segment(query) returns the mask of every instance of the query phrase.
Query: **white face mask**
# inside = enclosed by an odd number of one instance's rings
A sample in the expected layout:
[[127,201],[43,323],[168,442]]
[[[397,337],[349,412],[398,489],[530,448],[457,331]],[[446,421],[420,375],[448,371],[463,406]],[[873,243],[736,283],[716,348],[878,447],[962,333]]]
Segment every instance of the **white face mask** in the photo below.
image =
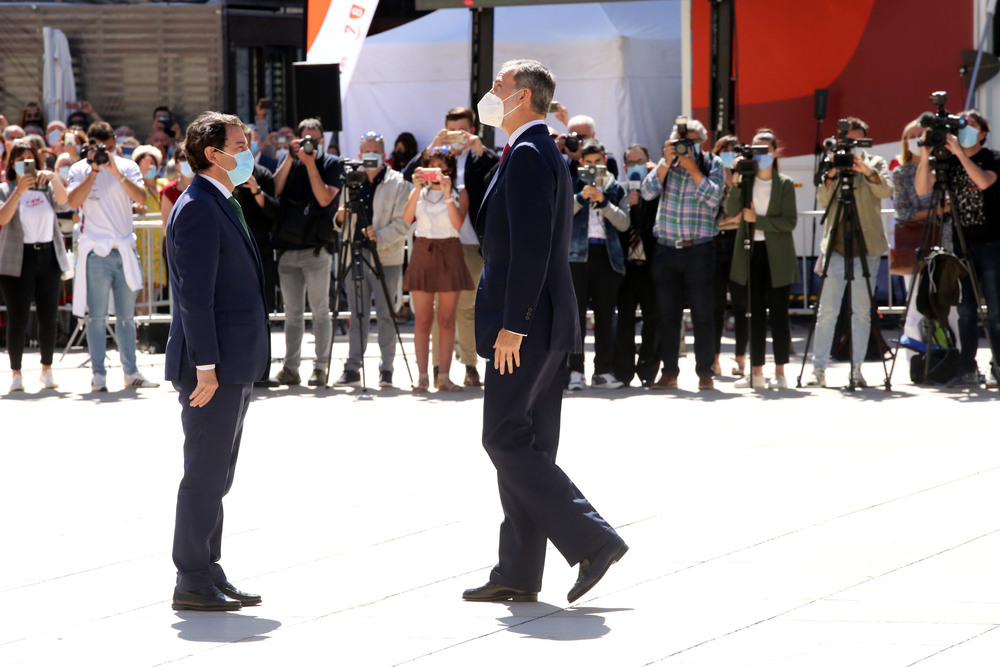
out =
[[275,150],[275,158],[279,165],[280,165],[289,154],[289,150],[284,148]]
[[494,127],[500,127],[507,115],[514,112],[520,105],[520,103],[508,112],[504,112],[504,103],[523,89],[519,89],[506,98],[502,100],[491,91],[486,93],[477,105],[477,109],[481,122],[486,125]]
[[918,142],[921,140],[918,138],[909,138],[907,140],[910,153],[914,155],[919,156],[921,151]]

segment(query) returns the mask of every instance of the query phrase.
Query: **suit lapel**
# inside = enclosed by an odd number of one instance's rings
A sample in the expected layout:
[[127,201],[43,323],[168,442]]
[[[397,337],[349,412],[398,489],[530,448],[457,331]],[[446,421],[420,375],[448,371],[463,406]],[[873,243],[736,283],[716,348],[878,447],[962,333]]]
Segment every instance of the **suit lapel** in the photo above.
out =
[[222,209],[226,217],[236,230],[248,248],[254,258],[258,272],[258,276],[262,281],[263,275],[262,261],[255,242],[249,237],[248,228],[245,229],[243,224],[233,206],[213,184],[202,178],[200,185],[207,191],[213,194],[218,204]]

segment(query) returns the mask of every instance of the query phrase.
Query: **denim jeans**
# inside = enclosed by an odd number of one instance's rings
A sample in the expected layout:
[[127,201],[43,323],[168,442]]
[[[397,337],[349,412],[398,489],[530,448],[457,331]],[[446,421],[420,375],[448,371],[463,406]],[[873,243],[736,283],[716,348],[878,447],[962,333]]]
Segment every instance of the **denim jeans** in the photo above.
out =
[[715,267],[715,253],[714,242],[710,241],[687,248],[677,249],[658,244],[653,260],[652,273],[657,292],[661,318],[660,337],[660,355],[663,373],[675,377],[679,374],[678,360],[683,312],[686,304],[690,310],[694,328],[696,372],[700,375],[711,375],[714,361],[714,348],[713,280]]
[[[820,297],[815,332],[813,351],[813,366],[815,370],[825,370],[829,363],[830,356],[836,322],[841,310],[842,301],[847,282],[845,278],[846,263],[844,256],[836,252],[830,252],[827,256],[827,274]],[[860,370],[868,348],[870,333],[871,302],[862,270],[862,257],[855,257],[853,261],[853,279],[851,283],[851,303],[852,319],[851,340],[853,367]],[[869,270],[877,269],[879,258],[866,257]]]
[[304,333],[304,314],[307,294],[312,317],[315,346],[315,369],[328,370],[332,335],[332,322],[329,300],[332,260],[331,254],[322,248],[317,255],[312,249],[283,251],[278,262],[278,275],[285,308],[285,334],[286,348],[284,367],[297,371],[301,362],[301,345]]
[[127,376],[138,373],[136,362],[136,331],[134,321],[134,308],[138,293],[127,286],[121,254],[115,248],[104,258],[92,252],[87,256],[87,318],[86,335],[91,362],[92,372],[96,375],[106,375],[105,361],[106,345],[106,327],[109,305],[109,295],[113,293],[116,320],[115,329],[123,371]]
[[[363,265],[363,275],[360,285],[360,314],[357,305],[353,268],[349,268],[344,287],[347,294],[347,302],[352,314],[349,332],[349,353],[344,369],[358,371],[361,367],[369,336],[371,303],[374,295],[380,358],[379,370],[392,372],[396,347],[396,341],[393,303],[386,300],[385,292],[378,278],[367,265]],[[402,265],[389,266],[383,265],[382,267],[390,298],[393,294],[394,287],[402,274]],[[364,250],[364,257],[371,261],[370,251]]]
[[[987,319],[990,340],[995,347],[1000,348],[1000,240],[967,245],[987,309]],[[970,280],[966,277],[961,281],[962,291],[961,301],[957,308],[959,319],[960,357],[959,372],[977,371],[976,355],[979,335],[978,308]]]

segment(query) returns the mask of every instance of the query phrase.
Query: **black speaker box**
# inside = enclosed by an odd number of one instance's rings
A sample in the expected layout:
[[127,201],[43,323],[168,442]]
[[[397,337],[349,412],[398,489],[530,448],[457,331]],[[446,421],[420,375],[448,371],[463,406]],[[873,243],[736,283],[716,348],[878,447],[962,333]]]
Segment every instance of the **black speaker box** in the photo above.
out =
[[342,128],[340,83],[340,64],[319,64],[296,62],[293,66],[293,82],[295,106],[294,116],[297,123],[307,118],[320,118],[325,131],[340,132]]

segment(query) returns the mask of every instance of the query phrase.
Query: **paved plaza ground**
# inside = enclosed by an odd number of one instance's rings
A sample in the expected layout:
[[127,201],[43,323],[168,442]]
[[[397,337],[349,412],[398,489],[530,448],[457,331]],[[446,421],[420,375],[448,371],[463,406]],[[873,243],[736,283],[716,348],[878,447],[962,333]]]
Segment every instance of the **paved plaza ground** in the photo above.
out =
[[[106,394],[90,394],[85,351],[73,351],[55,367],[60,389],[39,390],[37,351],[26,355],[26,393],[0,396],[3,466],[0,500],[4,509],[0,595],[0,666],[425,665],[519,665],[739,667],[757,665],[807,667],[994,666],[1000,664],[1000,455],[996,390],[914,387],[899,365],[891,392],[878,388],[847,392],[836,388],[749,392],[722,377],[713,392],[698,392],[691,356],[683,360],[679,391],[587,390],[565,397],[559,463],[632,548],[598,586],[571,607],[565,598],[577,575],[551,547],[539,603],[463,603],[461,590],[484,583],[495,558],[500,513],[494,471],[479,443],[482,393],[410,395],[402,358],[396,357],[395,390],[285,388],[254,392],[233,492],[227,497],[223,563],[233,583],[264,596],[264,605],[233,613],[173,612],[170,605],[174,576],[170,555],[175,497],[182,466],[178,396],[171,388],[125,392],[115,351]],[[163,356],[139,355],[144,374],[162,381]],[[341,372],[347,342],[337,336],[332,374]],[[827,373],[831,385],[844,384],[848,366],[837,363]],[[374,342],[366,360],[370,385],[378,378]],[[5,354],[0,363],[0,392],[9,383]],[[881,366],[865,364],[868,381],[879,379]],[[284,352],[281,334],[274,336],[276,357]]]

